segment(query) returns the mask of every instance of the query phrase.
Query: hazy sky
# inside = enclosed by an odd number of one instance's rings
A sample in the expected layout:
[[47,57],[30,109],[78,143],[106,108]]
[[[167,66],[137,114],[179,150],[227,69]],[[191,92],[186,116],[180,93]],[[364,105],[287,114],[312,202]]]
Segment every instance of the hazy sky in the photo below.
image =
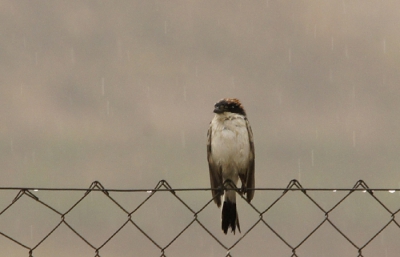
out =
[[[400,167],[400,30],[399,1],[393,1],[242,1],[10,1],[0,0],[0,164],[1,186],[60,187],[88,187],[92,181],[98,180],[107,188],[151,188],[164,178],[174,187],[209,187],[209,177],[206,156],[206,134],[215,102],[224,97],[238,97],[245,107],[254,133],[256,153],[256,187],[285,187],[291,179],[298,179],[305,187],[351,187],[361,178],[372,187],[400,187],[399,171]],[[215,206],[209,206],[215,215],[219,215]]]

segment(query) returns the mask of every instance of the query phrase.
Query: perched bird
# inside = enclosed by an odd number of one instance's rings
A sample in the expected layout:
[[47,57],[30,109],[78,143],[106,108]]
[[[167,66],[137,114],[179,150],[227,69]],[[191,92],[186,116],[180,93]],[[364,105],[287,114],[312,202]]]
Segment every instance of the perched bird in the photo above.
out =
[[245,194],[248,202],[251,201],[254,195],[254,190],[248,190],[255,187],[255,159],[253,135],[245,110],[239,100],[234,98],[225,98],[215,104],[214,109],[215,116],[211,122],[208,132],[207,153],[211,185],[213,198],[219,208],[221,205],[221,197],[223,193],[223,203],[221,216],[222,222],[221,226],[224,233],[226,234],[230,226],[232,233],[235,233],[236,226],[240,233],[240,227],[236,205],[236,186],[240,177],[241,182],[241,188],[239,193]]

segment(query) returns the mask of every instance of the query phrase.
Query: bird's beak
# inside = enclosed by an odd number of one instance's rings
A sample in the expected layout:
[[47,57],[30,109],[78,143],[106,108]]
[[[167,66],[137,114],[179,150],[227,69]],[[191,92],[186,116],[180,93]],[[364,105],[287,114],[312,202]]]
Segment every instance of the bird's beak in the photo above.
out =
[[219,106],[215,106],[214,111],[212,112],[219,114],[224,112],[224,109]]

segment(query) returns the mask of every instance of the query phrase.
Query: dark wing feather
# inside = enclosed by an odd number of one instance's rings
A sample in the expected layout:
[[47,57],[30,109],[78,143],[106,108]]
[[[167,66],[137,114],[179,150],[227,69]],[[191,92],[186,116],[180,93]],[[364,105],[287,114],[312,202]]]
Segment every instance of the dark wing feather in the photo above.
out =
[[255,186],[255,155],[254,144],[253,133],[250,125],[248,119],[247,121],[247,117],[245,120],[248,133],[250,148],[249,163],[248,168],[246,174],[246,181],[243,181],[246,187],[246,196],[248,202],[250,202],[253,198],[254,194],[254,190],[247,190],[249,188],[254,188]]
[[[209,166],[210,180],[211,188],[217,188],[221,187],[222,183],[222,176],[221,171],[217,165],[215,163],[211,155],[212,153],[211,145],[212,135],[212,127],[211,124],[207,134],[208,139],[207,144],[207,157]],[[221,192],[223,191],[217,190],[212,190],[212,194],[214,201],[217,205],[219,208],[221,205]]]

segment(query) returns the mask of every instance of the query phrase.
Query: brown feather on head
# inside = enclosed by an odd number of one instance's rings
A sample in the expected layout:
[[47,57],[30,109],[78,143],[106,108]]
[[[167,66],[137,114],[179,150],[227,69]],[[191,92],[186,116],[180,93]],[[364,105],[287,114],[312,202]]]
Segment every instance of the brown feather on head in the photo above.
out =
[[229,112],[241,114],[241,115],[246,116],[246,113],[243,106],[240,101],[236,98],[224,98],[215,104],[215,106],[214,113],[221,114],[219,113]]

